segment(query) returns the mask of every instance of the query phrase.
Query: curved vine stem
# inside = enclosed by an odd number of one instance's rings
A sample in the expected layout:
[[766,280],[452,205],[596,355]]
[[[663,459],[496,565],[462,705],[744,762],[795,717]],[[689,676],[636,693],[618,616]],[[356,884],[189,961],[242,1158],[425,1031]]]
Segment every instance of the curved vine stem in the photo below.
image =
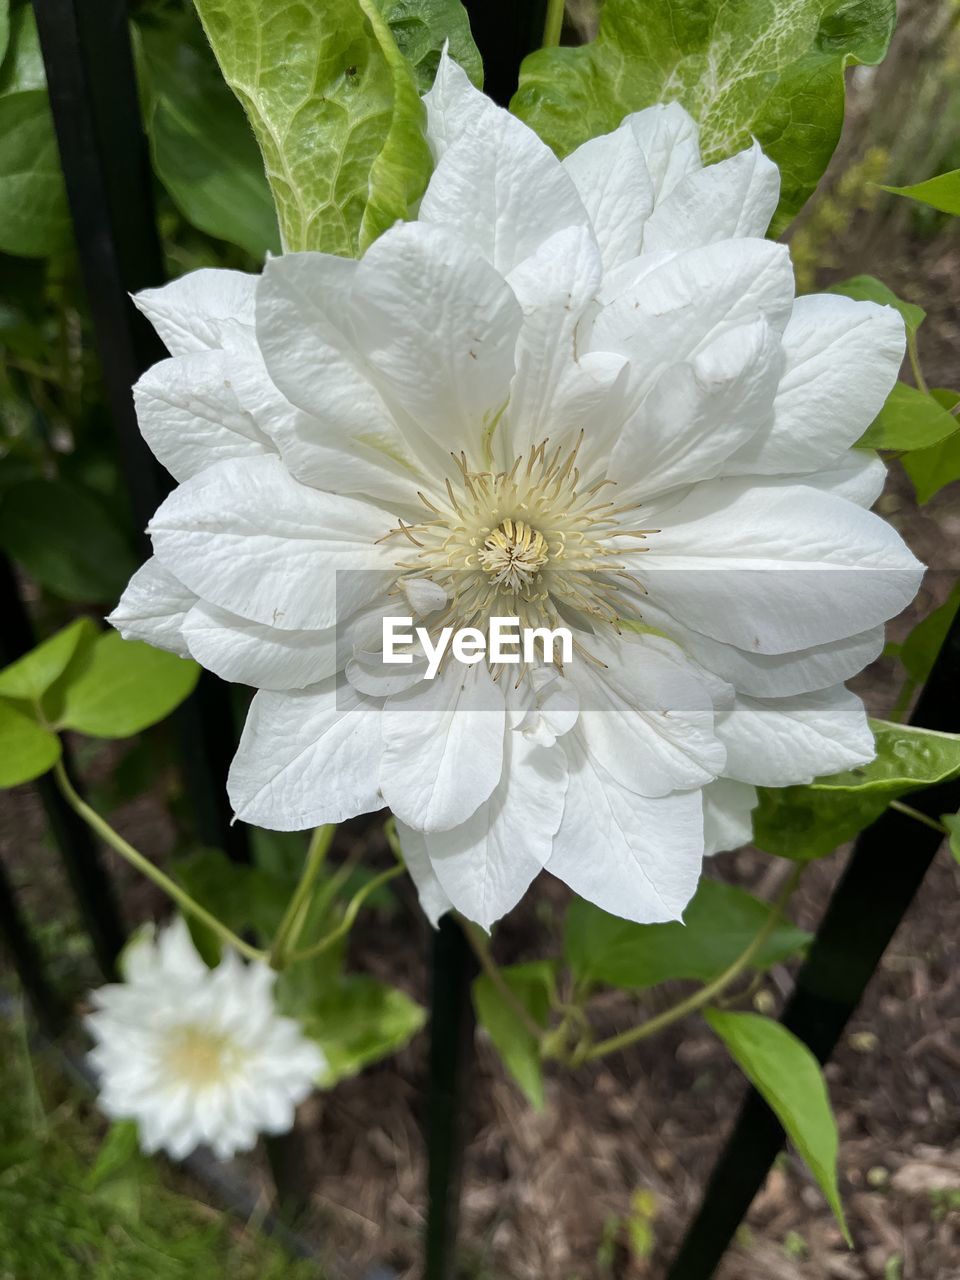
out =
[[559,45],[561,36],[565,7],[565,0],[547,0],[547,6],[542,43],[542,47],[553,47]]
[[58,786],[70,806],[105,843],[119,854],[131,865],[168,895],[180,908],[216,933],[221,940],[249,959],[262,960],[267,954],[246,942],[198,903],[175,882],[128,842],[77,793],[60,760],[53,767],[53,773]]
[[775,929],[803,871],[803,864],[798,864],[791,873],[784,888],[772,906],[764,925],[746,948],[728,968],[715,979],[676,1005],[638,1025],[596,1044],[582,1052],[579,1061],[592,1061],[632,1045],[653,1035],[710,1003],[725,991],[727,987],[741,975],[759,953]]
[[270,951],[270,963],[274,968],[281,968],[287,951],[295,946],[304,922],[314,887],[321,872],[336,829],[333,824],[315,828],[311,838],[301,877],[275,935]]
[[544,1029],[536,1022],[505,980],[499,967],[493,959],[484,930],[458,913],[456,917],[483,971],[505,1003],[519,1019],[526,1030],[539,1044],[544,1036]]
[[947,827],[941,822],[898,800],[890,801],[889,807],[915,820],[947,837],[950,833]]
[[370,881],[355,894],[348,905],[341,923],[327,935],[316,943],[303,950],[290,953],[286,959],[290,965],[314,958],[327,950],[348,933],[367,898],[379,888],[404,872],[403,866],[393,866]]

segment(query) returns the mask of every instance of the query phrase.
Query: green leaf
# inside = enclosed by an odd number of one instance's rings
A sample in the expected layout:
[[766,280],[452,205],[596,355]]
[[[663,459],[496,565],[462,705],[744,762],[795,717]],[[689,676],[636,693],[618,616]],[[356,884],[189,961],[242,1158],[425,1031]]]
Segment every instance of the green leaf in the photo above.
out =
[[62,674],[80,648],[92,644],[98,633],[95,624],[88,618],[81,618],[60,631],[0,672],[0,696],[37,702]]
[[871,275],[859,275],[831,286],[827,292],[844,295],[856,300],[869,301],[892,307],[901,314],[908,332],[914,336],[927,316],[925,310],[919,306],[902,300],[881,281]]
[[877,417],[857,443],[862,448],[894,450],[908,450],[924,449],[955,433],[960,425],[954,417],[931,396],[903,382],[897,382]]
[[138,564],[128,541],[103,507],[85,492],[59,481],[38,479],[20,483],[5,491],[0,502],[0,545],[42,585],[67,600],[82,602],[110,601],[118,597]]
[[844,108],[844,67],[851,62],[874,64],[883,59],[895,21],[895,0],[795,0],[787,6],[768,0],[745,0],[733,5],[720,0],[605,0],[597,38],[585,47],[541,49],[524,60],[512,109],[563,156],[590,137],[616,129],[625,115],[661,101],[680,101],[700,123],[704,161],[714,161],[749,146],[754,135],[781,170],[782,194],[772,233],[777,234],[804,203],[824,171],[839,137]]
[[877,819],[891,801],[909,792],[960,776],[960,736],[881,721],[872,721],[878,752],[874,761],[857,769],[824,777],[807,786],[759,790],[759,804],[754,813],[754,842],[763,850],[801,862],[823,857]]
[[0,788],[9,788],[31,780],[47,772],[60,757],[61,749],[58,737],[40,725],[27,709],[0,699]]
[[902,663],[912,678],[919,683],[925,683],[960,606],[960,581],[957,581],[945,602],[926,617],[913,629],[900,648],[899,656]]
[[195,663],[137,641],[125,641],[117,632],[109,631],[101,635],[79,662],[71,664],[50,693],[59,703],[56,713],[59,729],[71,729],[94,737],[121,738],[130,736],[163,719],[191,693],[199,677],[199,667]]
[[30,4],[22,4],[9,14],[9,48],[0,65],[0,96],[27,90],[46,89],[46,76],[33,9]]
[[9,0],[0,0],[0,61],[4,57],[8,45],[10,30]]
[[[955,430],[952,434],[929,448],[913,451],[905,455],[901,461],[914,487],[918,502],[924,504],[948,484],[960,479],[960,430]],[[944,410],[953,410],[960,401],[960,393],[945,388],[934,388],[930,394]],[[960,419],[953,415],[955,427],[960,428]]]
[[424,93],[432,87],[444,42],[449,40],[449,54],[463,69],[477,88],[483,85],[483,69],[481,57],[472,36],[468,15],[460,0],[375,0],[386,21],[400,51],[413,68],[419,93]]
[[811,1171],[832,1209],[847,1241],[851,1243],[840,1199],[837,1181],[838,1134],[822,1072],[814,1056],[804,1044],[781,1024],[753,1013],[734,1013],[711,1010],[704,1014],[710,1026],[721,1039],[740,1068],[777,1116],[792,1143]]
[[[579,898],[573,902],[566,917],[565,954],[574,976],[581,982],[599,982],[628,989],[646,988],[674,978],[708,981],[719,975],[742,954],[766,923],[771,908],[742,889],[704,878],[685,912],[685,923],[640,925],[615,917]],[[785,921],[778,925],[751,966],[762,972],[806,947],[811,935]]]
[[200,230],[240,246],[258,260],[281,250],[277,217],[259,149],[243,110],[226,84],[196,21],[185,18],[158,28],[143,26],[142,40],[149,81],[149,107],[146,121],[155,171],[184,217]]
[[0,96],[0,252],[27,257],[45,257],[60,252],[70,244],[71,234],[64,186],[47,94],[42,90],[32,90]]
[[960,215],[960,168],[919,183],[904,187],[884,186],[882,190],[919,201],[937,210],[954,215]]
[[342,977],[307,1007],[292,1006],[283,999],[286,994],[285,971],[278,986],[278,999],[285,1010],[300,1021],[304,1033],[317,1042],[327,1058],[327,1070],[321,1080],[323,1086],[330,1087],[340,1080],[357,1074],[365,1067],[390,1055],[405,1046],[425,1022],[425,1010],[402,991],[380,983],[367,975],[352,974]]
[[[489,977],[481,975],[473,983],[473,999],[478,1020],[488,1033],[506,1068],[533,1106],[538,1109],[542,1108],[544,1100],[543,1070],[537,1040],[524,1024],[517,1011],[508,1003]],[[507,986],[537,1025],[546,1028],[555,987],[555,973],[553,963],[546,961],[538,961],[504,968],[499,971]]]
[[111,1124],[97,1154],[93,1167],[89,1171],[88,1182],[91,1189],[96,1189],[106,1182],[127,1171],[131,1163],[139,1163],[140,1155],[137,1125],[133,1120],[121,1120]]
[[955,815],[943,815],[941,820],[948,829],[948,846],[955,860],[960,864],[960,814]]
[[278,214],[282,238],[288,250],[314,249],[354,257],[395,221],[407,217],[424,189],[432,166],[422,127],[424,114],[411,69],[400,53],[373,0],[304,0],[293,6],[285,0],[196,0],[196,7],[228,84],[244,106],[260,146]]

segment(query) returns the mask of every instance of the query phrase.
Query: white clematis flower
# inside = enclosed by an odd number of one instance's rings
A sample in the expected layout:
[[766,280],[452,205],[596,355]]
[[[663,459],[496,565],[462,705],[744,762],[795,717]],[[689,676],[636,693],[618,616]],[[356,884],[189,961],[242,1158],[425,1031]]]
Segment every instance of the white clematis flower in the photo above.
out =
[[[645,109],[561,161],[521,122],[493,105],[446,56],[425,105],[436,167],[415,222],[392,227],[358,261],[300,252],[268,261],[261,277],[203,270],[137,299],[172,351],[136,388],[143,435],[180,484],[150,524],[155,556],[134,578],[111,620],[122,632],[191,656],[224,678],[258,687],[229,780],[239,817],[269,828],[304,828],[390,805],[425,908],[433,919],[452,905],[486,927],[511,908],[544,866],[604,909],[641,922],[678,918],[695,889],[704,854],[748,840],[755,785],[788,785],[868,761],[875,751],[862,705],[842,684],[881,652],[883,624],[914,597],[922,570],[894,530],[868,511],[885,473],[875,456],[851,450],[894,384],[905,343],[896,311],[834,295],[797,298],[787,248],[762,239],[778,199],[779,173],[758,147],[704,168],[693,120],[676,104]],[[400,614],[460,628],[496,615],[573,628],[577,651],[562,671],[445,664],[438,675],[379,663],[381,617]]]
[[210,971],[195,949],[185,922],[179,917],[155,936],[144,934],[125,953],[125,982],[107,985],[91,993],[95,1011],[84,1020],[97,1045],[88,1056],[99,1077],[99,1106],[110,1118],[136,1120],[142,1147],[147,1154],[162,1150],[180,1160],[201,1144],[209,1145],[219,1159],[253,1148],[259,1133],[281,1134],[292,1127],[296,1106],[307,1097],[326,1062],[320,1048],[303,1036],[296,1021],[277,1014],[271,992],[276,975],[265,963],[246,964],[228,950],[217,968]]

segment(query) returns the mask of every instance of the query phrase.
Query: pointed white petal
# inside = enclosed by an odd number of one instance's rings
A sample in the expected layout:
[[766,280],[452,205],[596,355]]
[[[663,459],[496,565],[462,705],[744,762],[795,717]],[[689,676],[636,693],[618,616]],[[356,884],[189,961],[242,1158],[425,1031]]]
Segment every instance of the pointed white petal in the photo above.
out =
[[389,517],[379,509],[356,499],[322,493],[293,481],[275,455],[221,462],[181,485],[160,507],[149,527],[159,561],[205,600],[253,621],[290,630],[321,630],[380,595],[392,579],[393,549],[378,543],[389,527]]
[[700,790],[678,792],[659,798],[641,797],[621,786],[596,763],[575,731],[561,740],[569,761],[569,777],[562,821],[547,868],[580,895],[614,915],[645,924],[679,919],[696,888],[702,866],[703,846],[703,817]]
[[739,848],[753,839],[752,812],[759,800],[754,787],[726,778],[721,778],[705,787],[703,791],[705,856]]
[[465,821],[490,795],[502,775],[505,712],[503,694],[492,679],[485,661],[468,667],[452,659],[432,681],[423,681],[412,690],[389,697],[384,706],[384,750],[381,771],[381,788],[386,803],[402,821],[425,832],[447,830]]
[[470,129],[482,129],[489,122],[493,121],[500,110],[489,97],[473,86],[466,73],[443,49],[433,85],[423,98],[427,113],[426,135],[435,161],[439,160],[448,146],[457,141]]
[[869,450],[850,449],[827,469],[794,478],[797,483],[810,485],[868,509],[872,507],[884,489],[887,473],[886,465],[877,454]]
[[182,636],[182,625],[187,614],[197,600],[197,596],[161,565],[155,556],[145,562],[132,577],[116,607],[107,619],[125,639],[138,640],[189,658],[189,651]]
[[144,290],[134,296],[133,302],[148,318],[173,356],[226,346],[225,333],[237,323],[252,325],[257,276],[231,270],[202,268],[160,287]]
[[444,892],[434,870],[427,849],[425,834],[397,820],[397,832],[405,865],[417,889],[421,906],[431,924],[436,928],[442,916],[454,906]]
[[563,166],[575,185],[589,217],[602,255],[604,266],[608,271],[637,256],[640,252],[644,224],[653,207],[654,191],[643,154],[631,125],[628,121],[611,133],[588,140],[563,160]]
[[834,773],[869,762],[875,755],[875,744],[861,699],[840,685],[789,699],[761,700],[741,696],[733,709],[718,721],[717,731],[728,747],[727,775],[755,785],[777,787],[808,783],[816,776]]
[[302,830],[378,809],[384,804],[378,790],[378,773],[381,748],[381,702],[361,696],[346,681],[330,679],[309,690],[289,692],[259,692],[253,700],[227,782],[229,798],[239,819],[273,830]]
[[653,187],[656,202],[664,201],[686,175],[701,168],[697,125],[691,116],[676,102],[657,104],[627,117],[625,123],[630,127],[643,154]]
[[183,634],[191,655],[197,662],[223,679],[270,690],[302,689],[334,674],[337,669],[337,627],[315,631],[283,630],[250,621],[205,602],[197,602],[185,618]]
[[904,322],[894,309],[825,293],[798,298],[783,336],[786,364],[775,404],[775,421],[768,434],[756,437],[730,460],[729,474],[759,473],[768,474],[813,471],[838,456],[857,441],[876,416],[896,380],[905,349]]
[[674,188],[668,198],[660,201],[643,228],[643,252],[678,251],[731,238],[764,236],[779,200],[780,180],[778,167],[764,155],[757,142],[752,147],[716,164],[688,173]]

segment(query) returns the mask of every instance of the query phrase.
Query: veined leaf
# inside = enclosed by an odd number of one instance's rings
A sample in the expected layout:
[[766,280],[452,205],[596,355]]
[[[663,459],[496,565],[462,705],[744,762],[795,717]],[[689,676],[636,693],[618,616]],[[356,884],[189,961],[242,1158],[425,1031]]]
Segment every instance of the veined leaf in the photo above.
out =
[[895,0],[745,0],[737,4],[700,0],[693,4],[680,0],[604,0],[598,37],[583,47],[539,49],[525,60],[512,108],[562,156],[589,138],[616,128],[625,115],[658,102],[680,101],[700,123],[702,151],[709,162],[746,148],[754,136],[781,169],[782,195],[773,230],[779,232],[807,199],[822,174],[838,140],[843,116],[845,66],[853,62],[876,64],[884,56],[895,21]]
[[285,0],[196,0],[196,6],[225,78],[246,111],[258,141],[277,208],[282,239],[287,250],[314,249],[354,257],[396,220],[405,217],[422,193],[430,172],[430,156],[423,134],[424,112],[412,74],[373,0],[305,0],[293,6]]
[[[628,989],[641,989],[672,979],[712,980],[737,959],[761,930],[769,917],[770,907],[742,889],[704,878],[684,914],[684,922],[641,925],[612,916],[582,899],[576,899],[568,910],[565,933],[565,955],[575,977],[580,981],[604,983]],[[761,972],[803,949],[811,938],[809,934],[785,921],[779,923],[751,966]]]
[[0,699],[0,788],[12,787],[31,780],[47,772],[60,757],[61,749],[58,737],[43,727],[25,707]]
[[482,61],[472,35],[468,16],[460,0],[377,0],[378,7],[387,23],[401,53],[412,66],[420,94],[424,93],[432,87],[444,43],[449,40],[449,54],[463,69],[477,87],[482,87],[483,79]]
[[[520,1016],[486,975],[480,975],[473,984],[473,998],[478,1021],[488,1033],[506,1068],[534,1107],[540,1110],[544,1101],[543,1071],[537,1041]],[[537,1025],[546,1028],[555,984],[554,964],[545,960],[501,968],[500,973],[511,992]]]
[[884,186],[885,191],[916,200],[942,212],[954,215],[960,215],[960,168],[919,183],[904,187]]
[[891,800],[918,789],[960,776],[960,736],[881,721],[872,721],[878,753],[874,761],[856,769],[818,779],[807,786],[759,790],[760,802],[754,813],[754,841],[761,849],[802,862],[828,856],[838,845],[850,839],[880,816]]
[[850,1238],[840,1199],[837,1180],[838,1133],[822,1073],[814,1056],[804,1044],[781,1024],[756,1014],[710,1011],[705,1016],[710,1026],[723,1041],[734,1060],[777,1116],[791,1141],[813,1174],[827,1199],[848,1242]]
[[0,696],[37,702],[62,674],[79,649],[93,643],[98,633],[95,624],[88,618],[81,618],[60,631],[0,672]]
[[857,443],[860,448],[910,451],[929,448],[960,430],[960,423],[933,396],[903,382],[897,382],[893,388],[886,402],[877,417]]
[[[902,463],[913,484],[918,502],[923,505],[948,484],[960,479],[960,418],[952,414],[956,428],[953,433],[931,447],[910,452],[903,457]],[[953,411],[960,402],[960,393],[944,388],[931,389],[931,395],[944,410]]]

